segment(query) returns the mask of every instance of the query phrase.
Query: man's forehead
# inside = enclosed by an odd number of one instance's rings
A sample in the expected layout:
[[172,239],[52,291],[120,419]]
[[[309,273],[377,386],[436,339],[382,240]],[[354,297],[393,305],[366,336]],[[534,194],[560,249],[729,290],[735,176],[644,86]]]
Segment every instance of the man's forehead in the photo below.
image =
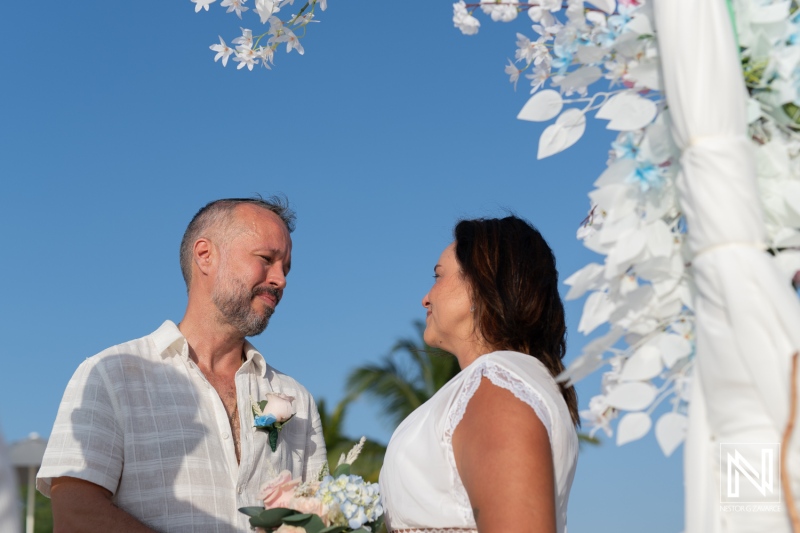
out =
[[282,231],[291,242],[288,229],[282,219],[275,213],[266,208],[250,204],[241,204],[234,208],[233,215],[233,224],[240,233],[252,234],[258,236],[262,235],[264,232],[273,233],[276,225]]

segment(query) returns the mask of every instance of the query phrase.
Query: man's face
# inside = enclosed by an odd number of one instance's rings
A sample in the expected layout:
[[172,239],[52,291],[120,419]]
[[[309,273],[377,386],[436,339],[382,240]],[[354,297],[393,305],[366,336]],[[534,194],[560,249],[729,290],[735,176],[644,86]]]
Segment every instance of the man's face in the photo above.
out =
[[222,321],[234,327],[244,336],[254,336],[263,332],[283,293],[291,263],[291,240],[287,228],[277,215],[260,207],[249,205],[241,205],[234,210],[235,221],[221,243],[215,243],[220,252],[220,263],[211,296],[212,301],[218,311]]

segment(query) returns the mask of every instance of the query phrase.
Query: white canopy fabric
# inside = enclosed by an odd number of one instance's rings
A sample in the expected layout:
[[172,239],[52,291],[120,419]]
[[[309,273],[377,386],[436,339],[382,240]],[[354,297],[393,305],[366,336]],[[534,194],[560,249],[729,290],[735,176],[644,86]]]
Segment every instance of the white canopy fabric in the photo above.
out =
[[[691,274],[696,286],[695,302],[697,342],[689,430],[685,449],[686,533],[791,531],[787,512],[732,512],[720,509],[720,443],[780,442],[789,415],[791,356],[800,349],[800,301],[765,249],[765,229],[757,190],[755,161],[747,134],[746,104],[747,96],[729,14],[724,0],[655,0],[654,6],[665,93],[672,122],[672,134],[682,153],[678,186],[681,206],[686,216],[692,260]],[[800,464],[796,436],[787,467],[792,474],[795,498],[800,492]]]

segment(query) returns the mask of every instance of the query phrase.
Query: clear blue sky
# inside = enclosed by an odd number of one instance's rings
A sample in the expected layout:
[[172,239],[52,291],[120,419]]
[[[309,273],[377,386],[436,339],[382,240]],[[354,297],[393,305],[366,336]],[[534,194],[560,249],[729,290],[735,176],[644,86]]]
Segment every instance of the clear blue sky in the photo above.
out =
[[[206,202],[221,197],[284,192],[299,213],[287,292],[266,333],[253,340],[273,365],[301,380],[315,396],[334,402],[343,397],[345,375],[355,366],[381,357],[399,337],[413,335],[412,320],[424,317],[420,301],[430,285],[432,268],[459,217],[499,215],[509,208],[537,225],[555,250],[563,279],[595,257],[575,239],[575,230],[587,212],[590,186],[604,168],[611,135],[595,123],[575,148],[542,162],[534,158],[542,126],[514,119],[528,95],[523,82],[515,93],[502,70],[513,50],[516,30],[530,34],[527,18],[506,25],[482,19],[481,34],[466,38],[451,26],[451,0],[391,2],[333,0],[303,41],[306,56],[278,52],[274,70],[239,71],[213,63],[209,47],[220,33],[227,42],[238,35],[240,22],[215,4],[209,13],[195,14],[189,0],[163,2],[5,2],[0,10],[0,30],[8,43],[0,59],[0,223],[3,233],[0,398],[0,425],[11,443],[34,431],[48,436],[63,389],[79,361],[109,346],[153,331],[166,319],[180,320],[186,300],[178,265],[178,244],[189,218]],[[682,531],[682,453],[664,459],[652,436],[618,449],[612,441],[582,453],[570,503],[569,532],[676,533]],[[364,402],[351,411],[346,430],[386,442],[392,430]],[[568,302],[569,358],[575,357],[586,340],[576,331],[582,303]],[[583,408],[600,385],[591,378],[578,386]]]

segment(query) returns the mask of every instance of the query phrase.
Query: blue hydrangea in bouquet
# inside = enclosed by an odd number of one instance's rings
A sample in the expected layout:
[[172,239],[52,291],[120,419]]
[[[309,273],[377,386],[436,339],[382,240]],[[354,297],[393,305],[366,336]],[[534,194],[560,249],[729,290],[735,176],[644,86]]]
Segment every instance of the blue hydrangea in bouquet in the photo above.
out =
[[350,468],[362,450],[365,441],[363,437],[347,455],[343,454],[336,469],[331,473],[327,465],[320,473],[316,480],[303,482],[300,478],[292,479],[290,472],[284,471],[263,487],[259,497],[265,502],[263,507],[244,507],[239,510],[250,517],[250,524],[258,531],[274,533],[339,533],[354,532],[373,533],[378,531],[383,523],[383,510],[378,485],[364,481],[360,476],[351,475]]

